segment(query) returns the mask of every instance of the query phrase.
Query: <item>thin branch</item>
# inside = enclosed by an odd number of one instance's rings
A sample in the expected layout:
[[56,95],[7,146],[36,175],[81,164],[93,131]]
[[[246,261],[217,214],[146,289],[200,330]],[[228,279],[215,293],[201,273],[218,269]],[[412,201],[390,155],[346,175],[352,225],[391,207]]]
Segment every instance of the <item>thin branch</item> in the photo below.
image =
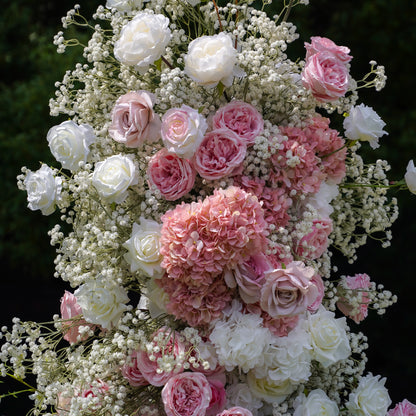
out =
[[219,27],[221,32],[223,31],[223,29],[221,20],[219,12],[218,7],[215,0],[212,0],[216,11],[219,23]]
[[286,22],[288,18],[294,2],[294,0],[290,0],[289,5],[288,5],[284,16],[282,22]]

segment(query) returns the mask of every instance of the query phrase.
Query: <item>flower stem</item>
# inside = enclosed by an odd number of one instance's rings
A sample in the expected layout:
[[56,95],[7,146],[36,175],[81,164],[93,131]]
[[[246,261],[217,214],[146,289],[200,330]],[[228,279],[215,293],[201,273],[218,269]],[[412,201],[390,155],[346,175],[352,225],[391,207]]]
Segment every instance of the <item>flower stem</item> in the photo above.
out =
[[290,0],[288,5],[284,16],[282,22],[286,22],[288,18],[294,2],[294,0]]
[[223,29],[221,20],[219,12],[218,7],[215,0],[212,0],[216,11],[219,23],[219,27],[221,32],[223,31]]

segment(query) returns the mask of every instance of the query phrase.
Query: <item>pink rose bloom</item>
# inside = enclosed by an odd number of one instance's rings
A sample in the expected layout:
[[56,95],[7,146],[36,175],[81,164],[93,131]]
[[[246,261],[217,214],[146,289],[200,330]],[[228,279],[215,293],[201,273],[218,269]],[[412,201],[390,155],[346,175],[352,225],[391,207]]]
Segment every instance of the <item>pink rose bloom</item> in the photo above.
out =
[[112,111],[112,122],[109,128],[109,134],[114,140],[131,148],[136,148],[141,146],[146,142],[152,142],[157,141],[160,137],[160,133],[161,123],[158,115],[154,113],[153,109],[154,101],[154,95],[146,91],[133,91],[119,97]]
[[207,410],[210,404],[212,396],[211,387],[207,379],[203,374],[195,372],[186,372],[174,376],[167,382],[162,390],[161,396],[167,416],[205,416]]
[[[81,306],[77,303],[77,299],[71,292],[65,291],[64,295],[61,299],[60,311],[61,311],[62,325],[64,333],[64,337],[63,338],[71,344],[74,344],[78,342],[79,326],[87,326],[94,327],[85,321],[82,317],[83,312]],[[85,335],[79,340],[83,341],[87,339],[89,335]],[[71,318],[76,318],[74,320]]]
[[[338,309],[346,316],[354,320],[357,324],[366,318],[368,314],[368,304],[370,303],[370,299],[366,290],[370,288],[371,284],[370,278],[366,273],[357,275],[344,277],[338,288],[340,295],[337,305]],[[358,308],[353,306],[347,298],[355,297],[355,303],[358,303]],[[342,294],[344,288],[350,293]]]
[[401,402],[397,404],[394,408],[388,411],[387,416],[416,416],[416,405],[406,399]]
[[64,393],[58,393],[57,403],[55,408],[57,416],[64,416],[68,414],[70,410],[72,398],[72,396],[69,396]]
[[137,360],[140,355],[141,351],[133,351],[131,355],[128,358],[126,362],[121,369],[121,372],[124,378],[126,378],[131,386],[142,386],[150,384],[142,374],[138,367],[138,362]]
[[207,123],[204,117],[196,110],[183,104],[182,107],[169,109],[162,118],[162,128],[161,133],[163,141],[166,147],[171,153],[175,153],[183,158],[189,159],[193,156],[203,139],[207,128]]
[[332,220],[326,217],[326,219],[313,220],[312,231],[306,235],[299,241],[297,246],[295,250],[297,255],[307,258],[312,260],[321,257],[326,250],[328,246],[328,238],[332,230]]
[[207,409],[206,414],[208,416],[215,416],[224,409],[226,402],[226,393],[224,385],[221,381],[214,379],[209,379],[208,377],[208,381],[211,388],[211,400]]
[[243,140],[232,131],[228,129],[223,128],[214,130],[206,134],[202,142],[196,152],[193,160],[195,168],[202,177],[209,180],[219,179],[236,172],[237,168],[242,164],[246,154],[246,145]]
[[349,55],[350,51],[348,47],[336,45],[333,41],[327,38],[323,37],[316,36],[311,38],[311,42],[310,44],[306,42],[304,44],[307,51],[305,60],[307,60],[312,56],[317,53],[327,51],[333,54],[338,59],[345,64],[351,61],[352,57]]
[[178,199],[187,194],[193,187],[196,176],[196,172],[188,160],[181,158],[174,153],[170,153],[167,149],[163,148],[154,155],[149,162],[147,173],[151,184],[159,189],[162,196],[169,201],[173,201]]
[[229,409],[225,410],[221,413],[216,416],[253,416],[252,412],[250,410],[237,406]]
[[220,108],[215,114],[213,118],[213,129],[219,129],[226,128],[236,133],[244,142],[248,146],[253,145],[256,137],[262,133],[264,128],[264,122],[262,117],[255,107],[242,101],[233,101],[228,104]]
[[305,311],[317,299],[318,290],[312,279],[315,274],[314,269],[303,264],[302,262],[295,261],[288,264],[285,269],[275,269],[265,273],[265,281],[261,290],[260,307],[273,318],[279,318],[285,316],[292,316],[297,315]]
[[101,400],[98,404],[93,404],[90,409],[91,410],[95,410],[99,407],[102,400],[105,395],[106,397],[108,390],[109,392],[109,388],[108,384],[98,379],[91,385],[86,389],[82,391],[81,396],[82,397],[86,398],[87,397],[97,397]]
[[307,308],[309,312],[313,313],[317,311],[322,303],[323,298],[325,293],[325,287],[322,278],[317,274],[315,274],[312,278],[312,282],[314,283],[317,288],[317,296],[314,302],[310,305]]
[[333,101],[345,95],[348,89],[349,83],[349,73],[345,64],[334,55],[326,50],[313,55],[308,59],[302,72],[302,81],[305,88],[310,89],[316,100],[322,102],[328,102]]

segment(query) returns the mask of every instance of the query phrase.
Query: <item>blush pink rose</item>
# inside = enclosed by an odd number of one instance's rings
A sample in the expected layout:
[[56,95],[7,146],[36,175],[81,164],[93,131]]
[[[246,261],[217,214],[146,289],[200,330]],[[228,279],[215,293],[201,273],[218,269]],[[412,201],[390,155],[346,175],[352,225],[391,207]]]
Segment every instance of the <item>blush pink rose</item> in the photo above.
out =
[[129,356],[127,361],[120,370],[124,378],[126,378],[131,386],[142,386],[150,384],[142,374],[138,367],[138,356],[140,356],[140,351],[133,351],[131,355]]
[[317,296],[314,302],[310,305],[307,308],[309,312],[313,313],[317,311],[322,303],[323,298],[325,293],[325,287],[322,278],[317,274],[316,274],[312,277],[312,281],[315,285],[317,289]]
[[313,55],[308,59],[302,72],[302,81],[305,88],[310,89],[316,100],[322,102],[328,102],[333,101],[345,95],[349,86],[349,72],[345,64],[334,55],[326,50]]
[[261,289],[260,307],[273,318],[279,318],[285,316],[292,316],[297,315],[305,311],[316,299],[318,294],[318,290],[312,279],[315,274],[313,267],[306,266],[301,262],[295,261],[290,263],[284,268],[280,268],[265,272],[265,281]]
[[196,152],[193,160],[195,168],[201,177],[210,180],[219,179],[228,175],[235,173],[237,168],[241,166],[246,154],[246,144],[233,131],[223,128],[214,130],[206,134],[202,142]]
[[263,132],[264,126],[264,122],[262,117],[255,107],[242,101],[233,101],[228,104],[220,108],[215,114],[212,121],[214,129],[219,129],[226,128],[234,132],[244,141],[247,146],[254,144],[255,138]]
[[183,159],[174,153],[170,153],[167,149],[163,148],[152,157],[148,165],[148,171],[147,171],[150,183],[158,189],[163,197],[170,202],[178,199],[187,194],[193,187],[196,176],[196,172],[189,161],[187,159]]
[[406,399],[401,402],[397,404],[394,408],[388,411],[387,416],[416,416],[416,405]]
[[154,101],[154,95],[146,91],[134,91],[121,96],[117,101],[112,111],[112,122],[109,128],[109,135],[116,141],[123,144],[128,147],[135,148],[142,146],[146,142],[154,142],[160,138],[161,121],[158,115],[154,113],[153,109]]
[[91,385],[87,388],[81,392],[81,397],[88,398],[86,397],[91,397],[98,398],[99,402],[91,405],[90,410],[95,410],[99,407],[101,402],[106,395],[109,390],[109,388],[108,384],[103,381],[98,379]]
[[310,259],[316,259],[322,256],[328,247],[328,238],[332,230],[332,223],[331,219],[327,218],[325,219],[313,220],[312,231],[303,237],[299,242],[295,250],[297,255]]
[[216,416],[253,416],[252,412],[250,410],[237,406],[229,409],[225,410],[221,413]]
[[211,388],[211,394],[212,392],[211,400],[208,407],[206,411],[206,416],[215,416],[224,409],[226,402],[226,392],[224,387],[224,383],[216,379],[210,379],[209,377],[208,381]]
[[212,397],[211,387],[207,379],[203,374],[196,372],[186,372],[174,376],[168,380],[163,389],[161,394],[165,412],[169,416],[205,416],[207,410],[210,404]]
[[78,339],[80,326],[88,326],[92,327],[92,325],[86,322],[82,317],[83,312],[81,307],[78,303],[76,298],[71,292],[65,291],[64,295],[61,299],[60,311],[61,311],[62,325],[64,333],[64,337],[63,338],[71,344],[75,344],[79,341],[87,340],[88,335],[84,335],[81,339]]
[[327,38],[323,37],[316,36],[311,38],[311,43],[304,42],[305,48],[307,52],[305,60],[308,60],[312,56],[317,53],[327,51],[333,54],[338,59],[345,64],[351,61],[352,57],[349,55],[350,51],[348,47],[336,45],[333,41]]

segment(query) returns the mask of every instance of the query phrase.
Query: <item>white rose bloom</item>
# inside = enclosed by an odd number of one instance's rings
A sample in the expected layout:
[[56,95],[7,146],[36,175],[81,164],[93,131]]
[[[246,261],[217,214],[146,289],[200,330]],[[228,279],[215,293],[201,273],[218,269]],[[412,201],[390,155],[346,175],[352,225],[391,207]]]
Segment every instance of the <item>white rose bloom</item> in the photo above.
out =
[[161,14],[152,14],[140,12],[122,29],[120,37],[115,43],[114,48],[114,54],[117,60],[128,66],[134,66],[136,69],[144,71],[165,53],[165,49],[171,38],[171,32],[169,28],[169,19]]
[[166,305],[169,301],[168,296],[162,288],[157,285],[155,278],[151,278],[146,282],[146,287],[141,296],[138,308],[141,309],[148,309],[150,316],[154,319],[163,314],[167,314]]
[[115,9],[120,12],[130,12],[135,9],[137,10],[141,8],[143,4],[143,0],[107,0],[106,4],[106,8],[111,9]]
[[[262,319],[259,315],[249,314],[244,314],[237,310],[233,310],[229,316],[216,322],[210,336],[210,340],[216,349],[220,365],[224,366],[227,371],[230,371],[237,367],[246,372],[262,363],[264,351],[270,342],[271,338],[271,332],[262,326]],[[235,309],[239,302],[233,301],[233,309]]]
[[339,193],[338,185],[334,184],[330,184],[326,182],[322,182],[318,192],[305,199],[305,205],[308,203],[312,205],[317,211],[319,218],[329,218],[333,211],[332,205],[330,204],[333,199],[336,198]]
[[161,277],[163,274],[163,270],[160,264],[162,260],[162,257],[160,253],[160,237],[162,225],[152,220],[145,219],[144,217],[140,217],[140,224],[134,223],[130,239],[127,240],[122,246],[129,251],[123,256],[129,264],[132,272],[139,270],[143,271],[147,276],[154,277]]
[[127,196],[127,192],[129,187],[138,183],[138,177],[135,166],[131,159],[129,157],[121,155],[114,155],[96,164],[92,178],[92,183],[97,190],[100,196],[108,202],[122,203]]
[[416,169],[413,160],[410,160],[407,166],[407,168],[406,173],[404,177],[406,182],[406,184],[410,192],[416,194]]
[[238,406],[246,409],[250,410],[253,416],[258,416],[258,410],[263,406],[263,402],[258,398],[254,396],[249,387],[246,383],[236,383],[232,384],[226,388],[226,398],[227,396],[226,408],[230,408]]
[[29,171],[26,176],[23,183],[27,193],[28,207],[32,210],[41,210],[42,214],[46,216],[52,214],[55,210],[56,203],[59,202],[62,186],[62,178],[55,176],[55,171],[43,163],[40,169],[34,172]]
[[88,322],[99,325],[105,329],[111,329],[117,324],[123,313],[127,308],[127,303],[129,300],[127,293],[124,288],[118,285],[114,285],[109,288],[102,277],[98,276],[97,280],[89,280],[78,288],[74,293],[78,303],[82,309],[84,318]]
[[326,368],[340,360],[348,358],[351,353],[351,349],[347,335],[347,326],[345,317],[336,319],[333,312],[325,310],[324,306],[319,309],[315,314],[308,314],[309,330],[311,334],[312,348],[313,348],[312,357]]
[[86,124],[79,125],[72,121],[66,121],[48,130],[47,139],[52,154],[58,162],[60,162],[63,168],[68,169],[73,172],[79,169],[79,164],[81,161],[86,162],[89,151],[89,146],[94,142],[96,138],[92,127]]
[[340,413],[336,402],[332,401],[323,390],[319,389],[315,389],[310,392],[307,397],[303,394],[299,395],[295,400],[294,405],[295,410],[293,416],[336,416]]
[[368,141],[371,147],[374,149],[379,147],[378,139],[385,134],[389,134],[382,129],[386,125],[376,112],[370,107],[361,104],[350,109],[349,116],[345,118],[343,124],[346,137],[352,140]]
[[357,388],[349,394],[349,401],[345,404],[350,413],[356,416],[385,416],[390,405],[391,401],[387,390],[384,385],[386,380],[384,377],[380,381],[380,376],[373,376],[370,372],[367,376],[362,377]]
[[221,33],[211,36],[203,36],[195,39],[188,45],[188,52],[185,57],[185,73],[192,79],[198,83],[207,87],[214,87],[220,82],[226,86],[231,86],[234,75],[238,75],[236,66],[237,58],[237,52],[233,45],[231,37],[222,31]]

